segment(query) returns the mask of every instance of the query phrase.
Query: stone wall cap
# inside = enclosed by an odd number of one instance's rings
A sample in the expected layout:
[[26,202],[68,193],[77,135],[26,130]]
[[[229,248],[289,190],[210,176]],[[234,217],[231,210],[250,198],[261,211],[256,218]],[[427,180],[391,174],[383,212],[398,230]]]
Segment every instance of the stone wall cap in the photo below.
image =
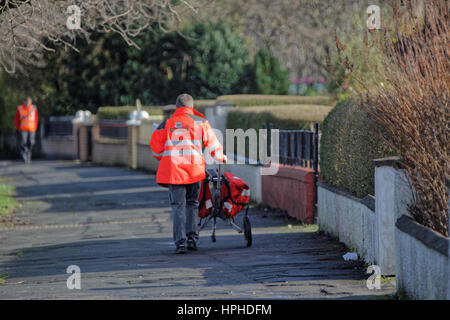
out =
[[128,126],[140,126],[141,124],[141,120],[136,120],[132,119],[134,120],[127,120],[126,123]]
[[95,123],[91,120],[75,119],[73,121],[72,119],[72,124],[75,124],[79,126],[91,126]]
[[72,141],[74,140],[74,136],[72,135],[68,136],[46,136],[42,139],[45,141]]
[[385,166],[396,167],[400,166],[400,157],[398,156],[390,156],[392,157],[388,157],[376,159],[372,160],[373,164],[377,167]]
[[359,198],[347,191],[329,185],[323,181],[316,182],[318,186],[328,190],[329,191],[348,198],[353,201],[358,202],[362,204],[372,211],[375,212],[375,199],[372,195],[367,195],[363,198]]
[[48,120],[51,122],[67,121],[71,121],[76,118],[74,116],[68,115],[70,116],[49,116]]
[[165,111],[175,111],[176,109],[176,105],[174,104],[169,104],[171,105],[166,105],[162,107],[162,110]]
[[[306,183],[313,183],[314,179],[314,171],[312,168],[308,168],[297,166],[285,165],[283,164],[271,163],[271,166],[277,166],[278,170],[274,177],[300,181]],[[273,175],[269,175],[269,177],[271,176]]]
[[226,101],[217,101],[215,105],[213,106],[228,107],[235,107],[236,105],[237,104],[232,102]]
[[250,159],[241,155],[228,153],[229,154],[226,154],[228,161],[226,164],[229,165],[242,165],[259,166],[263,166],[265,165],[257,160],[251,159]]
[[415,221],[409,216],[404,215],[396,221],[396,227],[401,231],[407,234],[421,242],[426,246],[442,254],[447,257],[449,257],[449,245],[450,239],[444,236],[433,230],[422,225]]
[[375,197],[371,195],[366,195],[360,202],[370,209],[370,210],[375,211]]

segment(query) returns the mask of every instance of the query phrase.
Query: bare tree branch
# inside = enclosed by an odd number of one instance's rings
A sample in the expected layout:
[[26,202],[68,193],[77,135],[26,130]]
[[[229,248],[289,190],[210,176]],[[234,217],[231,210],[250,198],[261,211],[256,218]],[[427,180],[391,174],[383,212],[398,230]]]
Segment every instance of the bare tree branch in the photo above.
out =
[[[265,47],[280,60],[283,66],[291,70],[291,75],[301,77],[308,76],[327,76],[326,59],[327,50],[334,47],[334,32],[336,28],[341,35],[356,36],[362,36],[366,32],[365,25],[367,3],[357,0],[256,0],[217,0],[215,6],[201,11],[198,19],[231,19],[236,29],[241,31],[244,36],[250,40],[250,48],[253,53],[260,48]],[[355,29],[355,25],[358,20],[361,29]]]
[[[87,36],[92,32],[116,32],[122,36],[128,45],[137,46],[132,39],[145,30],[151,30],[151,24],[158,23],[167,31],[176,30],[187,12],[194,14],[208,0],[185,0],[181,1],[161,0],[27,0],[0,0],[0,63],[6,71],[13,73],[17,70],[23,70],[25,65],[41,65],[44,52],[54,50],[50,47],[57,45],[65,45],[75,49],[74,41],[77,36]],[[67,26],[68,15],[67,8],[72,5],[77,5],[81,12],[81,28],[77,30],[70,30]]]

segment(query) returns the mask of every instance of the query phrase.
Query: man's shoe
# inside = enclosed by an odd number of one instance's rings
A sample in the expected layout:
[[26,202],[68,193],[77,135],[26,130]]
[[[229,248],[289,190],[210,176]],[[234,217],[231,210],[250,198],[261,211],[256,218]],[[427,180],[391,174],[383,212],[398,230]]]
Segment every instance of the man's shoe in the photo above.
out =
[[197,245],[195,240],[193,239],[188,239],[187,242],[187,249],[193,251],[197,251]]
[[176,247],[175,253],[178,254],[185,254],[187,251],[186,247],[184,243],[180,244],[179,243]]

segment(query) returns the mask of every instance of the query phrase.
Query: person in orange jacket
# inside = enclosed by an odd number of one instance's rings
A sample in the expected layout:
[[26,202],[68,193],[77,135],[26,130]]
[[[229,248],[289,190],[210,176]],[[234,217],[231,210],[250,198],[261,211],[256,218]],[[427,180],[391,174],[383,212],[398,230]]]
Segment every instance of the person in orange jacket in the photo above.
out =
[[191,95],[182,94],[177,97],[176,104],[176,110],[170,118],[161,123],[153,133],[150,142],[150,146],[154,157],[160,161],[156,177],[157,183],[169,188],[169,198],[172,209],[173,221],[173,237],[176,248],[176,253],[185,253],[189,250],[197,250],[198,233],[197,229],[198,201],[200,189],[200,183],[205,177],[205,161],[203,155],[203,147],[217,161],[226,163],[226,157],[223,152],[223,148],[204,115],[194,109],[194,101]]
[[17,109],[14,120],[15,127],[16,127],[19,144],[20,153],[25,163],[31,163],[32,151],[35,141],[35,136],[38,126],[38,114],[36,106],[32,104],[32,99],[29,97],[27,97],[22,105],[18,106]]

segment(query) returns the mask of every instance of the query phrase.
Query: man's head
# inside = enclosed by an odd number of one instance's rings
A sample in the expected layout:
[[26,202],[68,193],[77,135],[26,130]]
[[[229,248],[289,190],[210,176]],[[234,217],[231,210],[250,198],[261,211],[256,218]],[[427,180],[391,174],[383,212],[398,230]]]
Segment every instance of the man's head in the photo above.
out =
[[32,98],[31,97],[27,97],[24,99],[25,105],[31,105],[32,103]]
[[194,101],[192,96],[188,94],[184,93],[180,95],[179,95],[176,100],[176,108],[186,107],[193,108],[194,106]]

